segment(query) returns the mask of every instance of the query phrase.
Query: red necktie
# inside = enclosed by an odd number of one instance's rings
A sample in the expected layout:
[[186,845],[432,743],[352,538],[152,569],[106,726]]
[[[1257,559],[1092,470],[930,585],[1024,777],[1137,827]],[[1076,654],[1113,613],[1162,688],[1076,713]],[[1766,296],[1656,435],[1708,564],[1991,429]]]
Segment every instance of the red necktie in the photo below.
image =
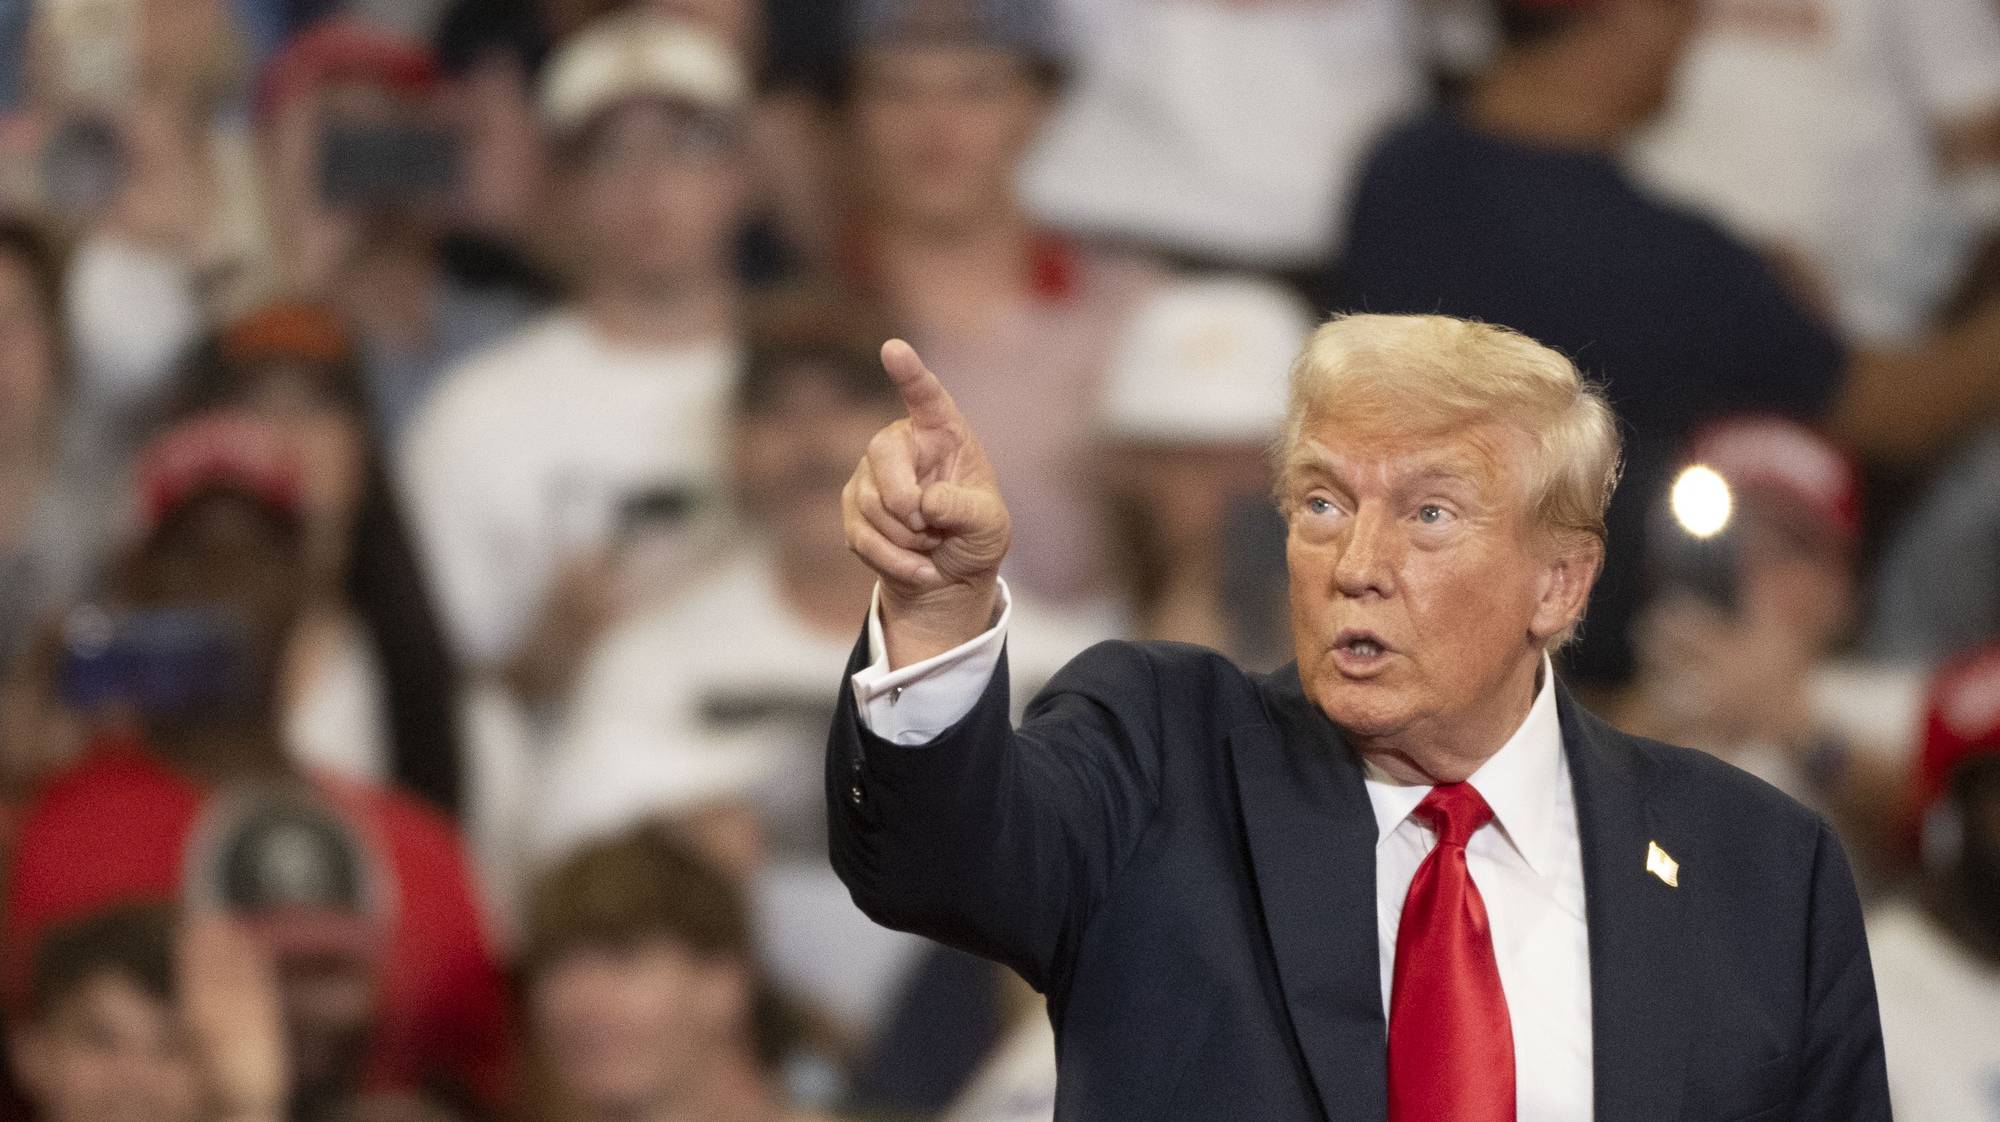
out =
[[1475,830],[1492,818],[1492,811],[1470,784],[1458,783],[1436,786],[1412,813],[1435,827],[1439,841],[1417,870],[1408,890],[1398,932],[1389,1028],[1389,1117],[1392,1122],[1514,1122],[1516,1115],[1514,1050],[1507,1004],[1500,980],[1486,908],[1468,872],[1465,845]]

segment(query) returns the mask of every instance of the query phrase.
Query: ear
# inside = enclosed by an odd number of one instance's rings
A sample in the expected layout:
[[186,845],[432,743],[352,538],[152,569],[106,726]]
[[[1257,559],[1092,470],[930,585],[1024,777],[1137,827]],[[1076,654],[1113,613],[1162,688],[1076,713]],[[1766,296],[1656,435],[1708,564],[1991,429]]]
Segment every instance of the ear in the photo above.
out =
[[1538,642],[1544,643],[1567,628],[1582,616],[1602,563],[1604,547],[1594,537],[1582,542],[1560,542],[1545,564],[1538,583],[1535,609],[1529,625],[1530,634]]

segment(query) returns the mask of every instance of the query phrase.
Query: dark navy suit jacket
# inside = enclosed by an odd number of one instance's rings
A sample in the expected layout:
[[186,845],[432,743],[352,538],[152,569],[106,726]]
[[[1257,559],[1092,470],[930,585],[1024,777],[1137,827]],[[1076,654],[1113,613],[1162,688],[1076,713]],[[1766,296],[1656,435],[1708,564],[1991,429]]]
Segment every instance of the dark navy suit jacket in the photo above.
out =
[[[1058,1120],[1378,1121],[1386,1117],[1386,1033],[1380,984],[1375,877],[1377,829],[1359,762],[1289,669],[1268,677],[1246,673],[1212,652],[1171,644],[1104,643],[1080,655],[1037,696],[1018,732],[1010,726],[1006,662],[966,719],[927,746],[897,747],[863,730],[847,689],[831,733],[827,773],[832,861],[860,906],[877,920],[1006,963],[1047,996],[1058,1043]],[[1587,897],[1596,1115],[1603,1122],[1869,1120],[1890,1118],[1877,1008],[1860,912],[1846,859],[1824,822],[1772,788],[1703,754],[1620,734],[1561,692],[1558,712],[1578,809]],[[1646,871],[1652,841],[1679,861],[1677,889]]]

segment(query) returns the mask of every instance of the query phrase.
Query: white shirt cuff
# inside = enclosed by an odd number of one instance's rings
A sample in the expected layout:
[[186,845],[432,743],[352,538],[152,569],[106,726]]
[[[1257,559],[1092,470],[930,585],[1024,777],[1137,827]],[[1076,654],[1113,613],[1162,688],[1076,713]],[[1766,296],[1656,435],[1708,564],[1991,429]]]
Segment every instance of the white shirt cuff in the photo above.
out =
[[898,746],[915,746],[928,743],[963,719],[977,704],[997,670],[1011,613],[1011,597],[1003,579],[998,586],[998,618],[989,630],[955,648],[892,672],[889,666],[880,611],[879,583],[872,597],[868,623],[869,665],[851,676],[859,719],[865,729]]

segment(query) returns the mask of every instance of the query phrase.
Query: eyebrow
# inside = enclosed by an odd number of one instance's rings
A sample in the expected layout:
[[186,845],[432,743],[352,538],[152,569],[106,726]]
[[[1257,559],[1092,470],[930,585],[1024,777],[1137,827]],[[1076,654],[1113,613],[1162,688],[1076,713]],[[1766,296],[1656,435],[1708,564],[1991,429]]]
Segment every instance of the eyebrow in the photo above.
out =
[[[1405,490],[1439,482],[1456,482],[1478,489],[1481,474],[1470,458],[1460,455],[1443,456],[1420,466],[1408,477],[1403,488]],[[1332,482],[1339,483],[1340,477],[1331,458],[1303,444],[1292,458],[1288,466],[1292,473],[1314,473]]]

